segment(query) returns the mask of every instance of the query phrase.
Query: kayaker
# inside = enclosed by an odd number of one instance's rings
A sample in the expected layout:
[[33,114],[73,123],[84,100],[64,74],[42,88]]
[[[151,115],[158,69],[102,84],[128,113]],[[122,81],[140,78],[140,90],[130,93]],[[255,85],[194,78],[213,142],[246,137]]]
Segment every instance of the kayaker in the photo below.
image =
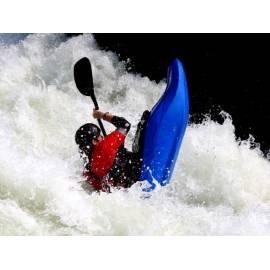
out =
[[134,141],[132,147],[132,152],[127,150],[124,146],[125,139],[130,129],[131,125],[124,117],[115,116],[108,112],[105,113],[98,110],[93,110],[92,116],[96,119],[102,119],[112,124],[117,128],[106,137],[102,137],[100,129],[97,125],[90,123],[85,124],[78,129],[75,135],[75,140],[79,147],[81,155],[86,158],[85,167],[83,174],[88,182],[95,190],[99,191],[110,192],[110,187],[122,187],[127,188],[129,187],[139,180],[141,171],[143,138],[143,131],[149,114],[149,110],[144,112],[141,120],[138,125]]

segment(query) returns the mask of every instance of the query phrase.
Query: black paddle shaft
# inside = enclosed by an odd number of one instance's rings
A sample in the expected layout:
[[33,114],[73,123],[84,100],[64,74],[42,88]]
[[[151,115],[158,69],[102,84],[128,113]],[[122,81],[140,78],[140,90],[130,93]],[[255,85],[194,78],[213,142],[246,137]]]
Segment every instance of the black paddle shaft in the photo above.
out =
[[[94,89],[93,81],[91,64],[88,58],[84,57],[75,63],[74,68],[74,77],[75,83],[77,87],[81,94],[88,96],[90,96],[94,104],[96,110],[100,110],[95,96]],[[106,132],[103,125],[102,121],[99,119],[97,119],[101,130],[104,136],[106,136]]]

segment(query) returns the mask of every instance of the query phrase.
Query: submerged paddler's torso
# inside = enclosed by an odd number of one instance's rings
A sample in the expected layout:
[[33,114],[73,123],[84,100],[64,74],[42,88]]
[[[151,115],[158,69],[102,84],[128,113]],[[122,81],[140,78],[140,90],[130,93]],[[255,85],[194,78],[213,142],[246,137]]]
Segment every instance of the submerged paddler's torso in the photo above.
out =
[[113,116],[112,123],[115,125],[117,129],[104,138],[104,139],[93,146],[92,154],[89,158],[89,163],[86,170],[85,169],[84,175],[93,187],[97,190],[108,192],[110,186],[115,186],[126,187],[127,180],[126,182],[127,155],[128,151],[124,148],[124,144],[126,136],[130,128],[130,123],[122,117]]

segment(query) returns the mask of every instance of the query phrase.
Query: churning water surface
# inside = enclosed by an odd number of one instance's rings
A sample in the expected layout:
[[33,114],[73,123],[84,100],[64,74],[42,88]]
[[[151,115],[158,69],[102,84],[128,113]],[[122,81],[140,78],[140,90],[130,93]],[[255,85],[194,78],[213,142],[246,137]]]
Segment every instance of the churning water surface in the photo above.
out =
[[[91,58],[96,95],[101,109],[126,118],[132,123],[133,127],[127,139],[127,146],[130,148],[136,125],[143,111],[152,107],[162,94],[166,86],[165,81],[156,83],[140,75],[129,73],[124,62],[119,61],[117,55],[99,48],[92,35],[83,35],[67,39],[64,35],[54,34],[34,34],[8,37],[4,35],[0,37],[0,235],[201,235],[270,234],[270,163],[262,154],[259,147],[251,147],[253,140],[243,141],[236,140],[232,118],[223,112],[224,123],[220,124],[208,118],[201,124],[190,124],[187,129],[171,183],[165,187],[155,190],[149,198],[145,199],[138,183],[128,190],[116,190],[110,194],[88,193],[82,186],[82,165],[74,139],[74,134],[78,127],[85,123],[94,121],[91,115],[92,107],[91,100],[78,92],[73,79],[73,64],[83,56]],[[114,127],[106,123],[105,127],[110,132]]]

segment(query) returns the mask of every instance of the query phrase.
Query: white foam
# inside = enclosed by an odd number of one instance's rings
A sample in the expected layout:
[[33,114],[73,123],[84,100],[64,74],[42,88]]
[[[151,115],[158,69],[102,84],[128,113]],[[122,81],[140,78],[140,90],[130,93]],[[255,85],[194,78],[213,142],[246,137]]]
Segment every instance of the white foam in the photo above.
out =
[[[0,235],[41,234],[132,235],[233,234],[270,234],[270,168],[269,161],[263,157],[258,147],[251,150],[252,140],[244,142],[236,141],[232,121],[228,115],[224,116],[225,120],[222,125],[207,118],[203,124],[190,125],[187,130],[171,184],[155,191],[150,198],[144,200],[138,183],[127,191],[119,190],[109,194],[89,194],[80,186],[82,166],[74,139],[74,134],[78,127],[87,122],[94,121],[91,116],[92,104],[90,99],[79,94],[73,81],[73,65],[80,58],[84,56],[91,58],[96,95],[101,109],[127,118],[133,125],[127,141],[128,148],[130,147],[137,123],[143,111],[152,107],[165,89],[165,81],[158,84],[138,75],[128,73],[123,62],[120,62],[115,54],[100,50],[91,34],[67,39],[61,35],[27,35],[24,40],[14,44],[0,43],[0,215]],[[113,130],[111,124],[104,125],[108,131]]]

